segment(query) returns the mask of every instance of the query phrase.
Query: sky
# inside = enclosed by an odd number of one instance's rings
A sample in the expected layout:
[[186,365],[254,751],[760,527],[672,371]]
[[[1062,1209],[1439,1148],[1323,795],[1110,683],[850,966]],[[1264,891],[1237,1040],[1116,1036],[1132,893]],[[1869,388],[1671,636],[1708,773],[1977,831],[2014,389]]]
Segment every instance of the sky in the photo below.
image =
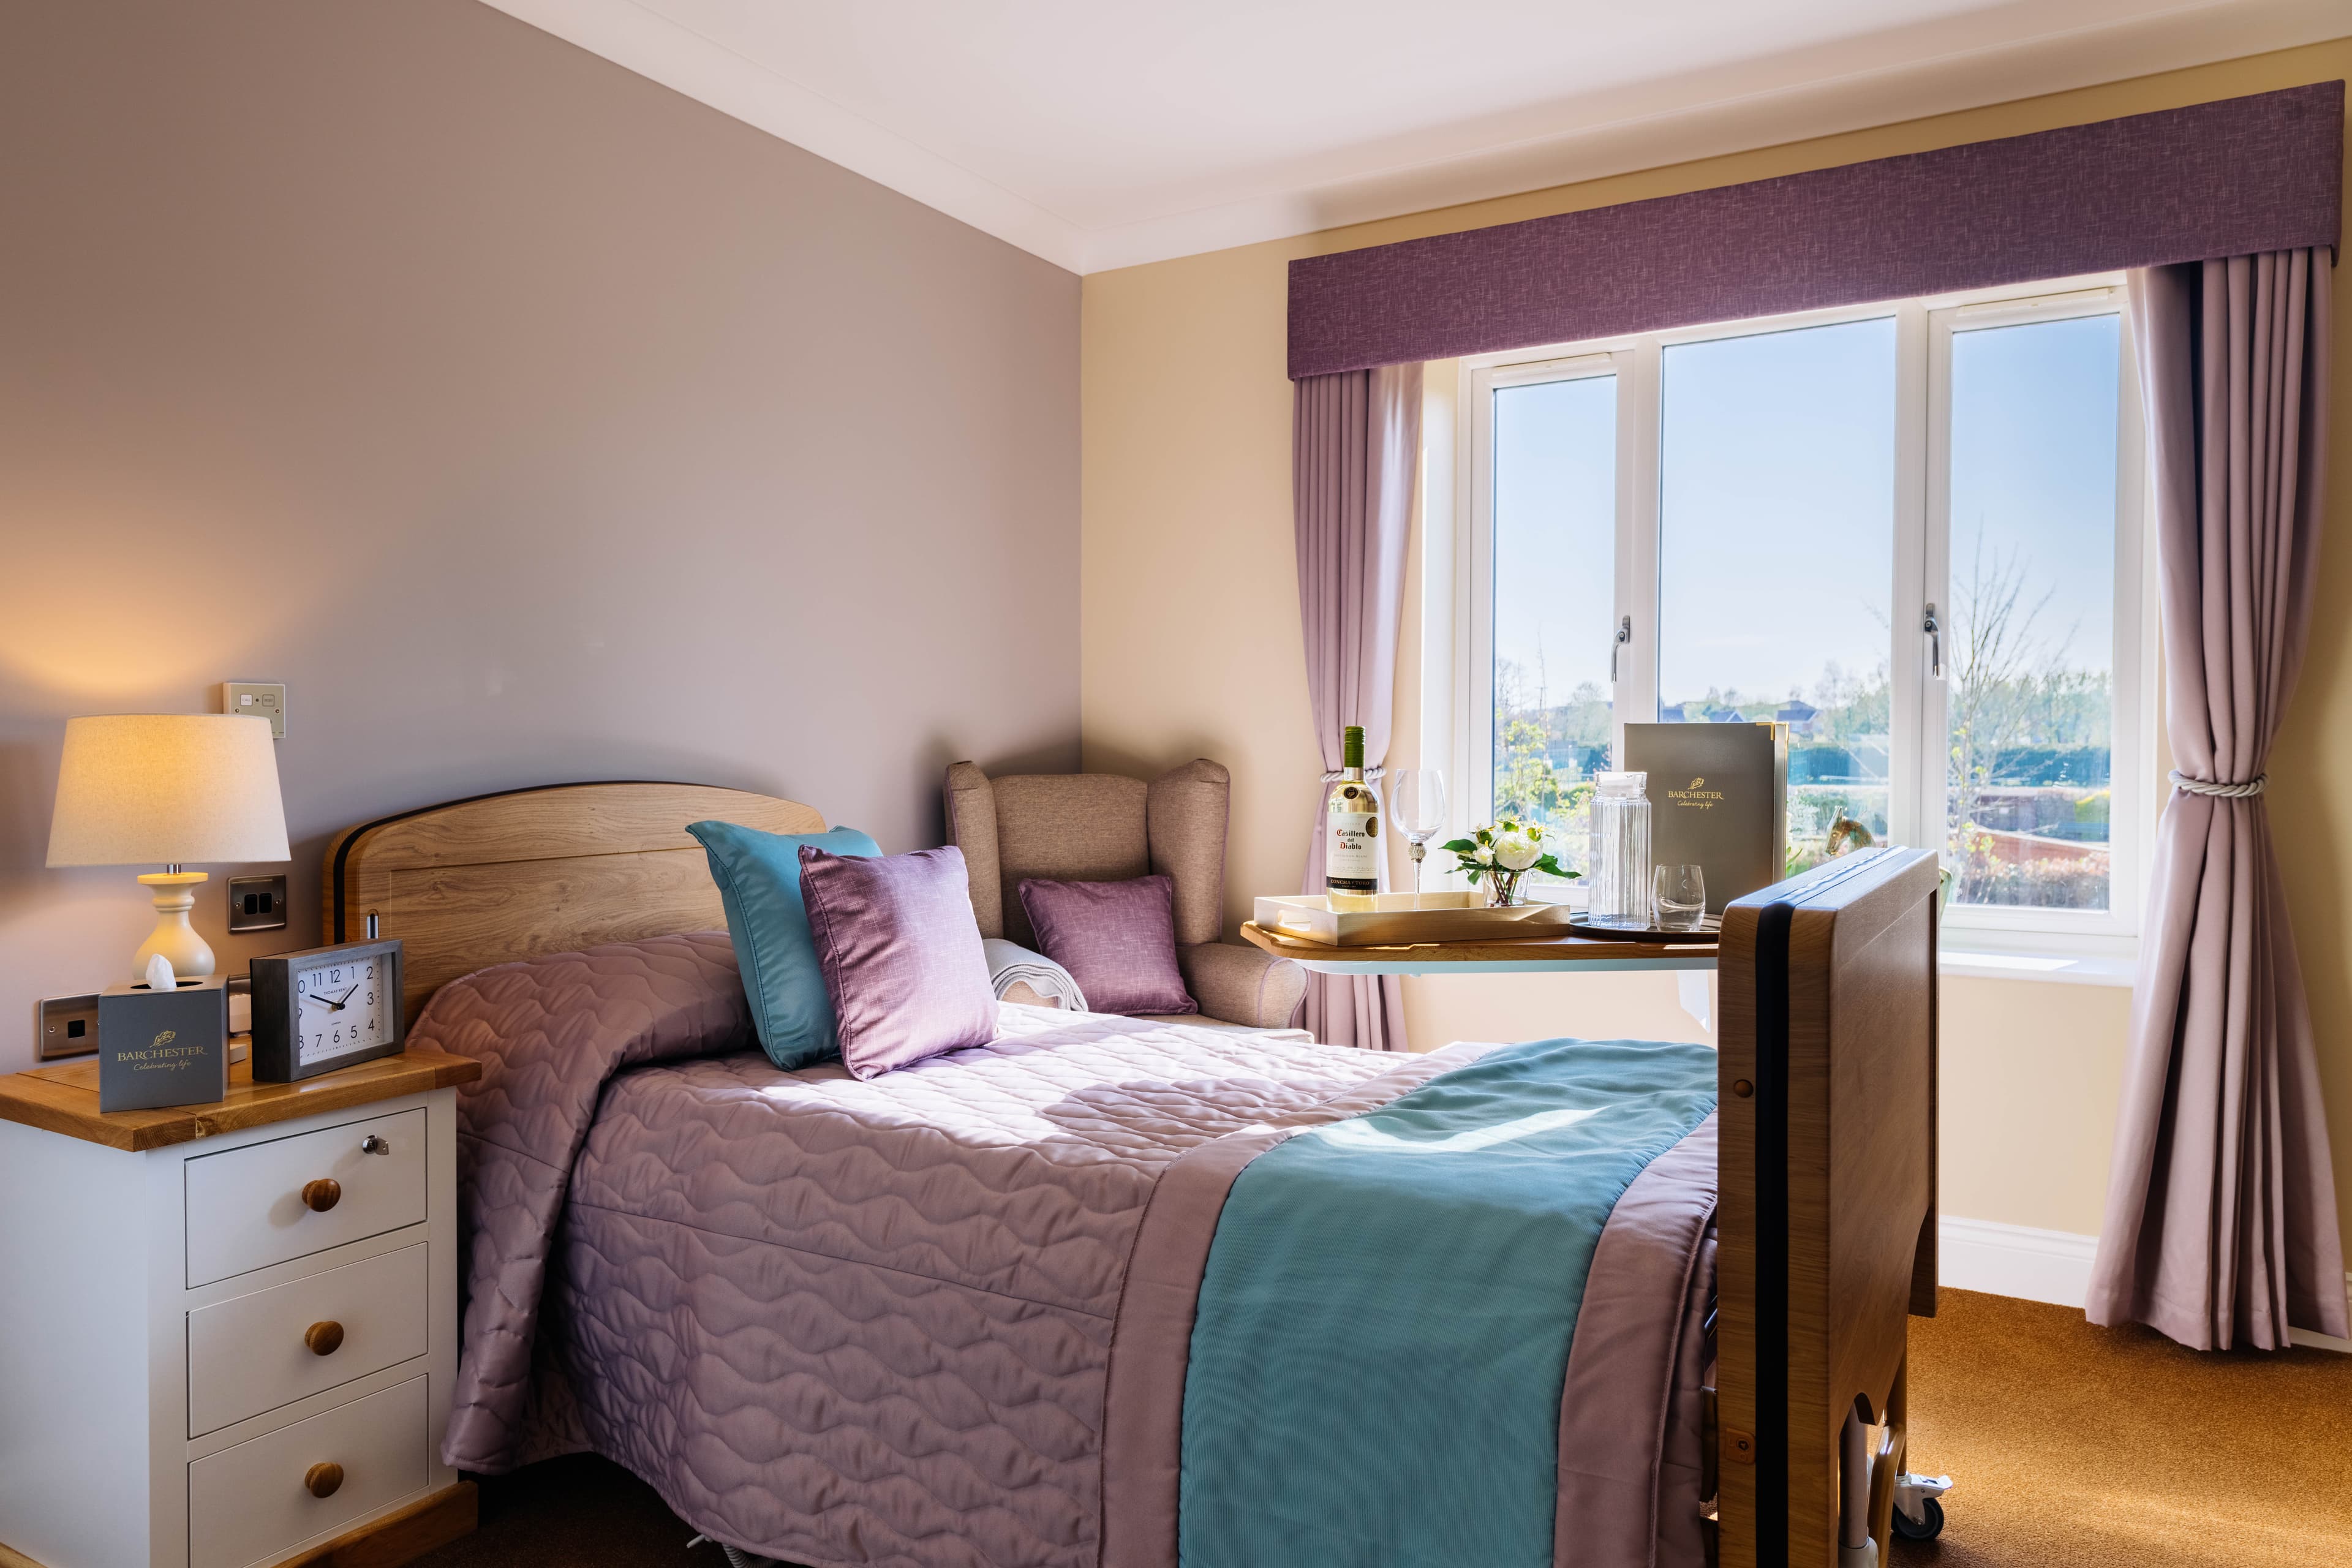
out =
[[[1887,659],[1893,631],[1896,331],[1893,317],[1676,345],[1664,351],[1660,504],[1660,699],[1669,702],[1704,696],[1712,686],[1759,696],[1813,695],[1829,661],[1861,674]],[[2118,316],[1958,331],[1953,345],[1951,545],[1954,580],[1965,580],[1977,555],[2021,566],[2042,607],[2033,626],[2043,651],[2074,668],[2108,669],[2111,657]],[[1588,679],[1606,689],[1613,614],[1615,379],[1606,376],[1495,392],[1496,656],[1542,670],[1554,702]]]

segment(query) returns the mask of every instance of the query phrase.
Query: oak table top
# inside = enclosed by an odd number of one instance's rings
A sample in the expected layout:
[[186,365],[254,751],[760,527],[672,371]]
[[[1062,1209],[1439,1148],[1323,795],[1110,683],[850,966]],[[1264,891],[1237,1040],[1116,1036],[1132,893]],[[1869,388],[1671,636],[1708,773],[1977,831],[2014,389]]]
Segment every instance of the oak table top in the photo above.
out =
[[127,1151],[143,1151],[397,1098],[475,1080],[483,1071],[479,1061],[427,1048],[415,1048],[293,1083],[254,1083],[249,1061],[231,1065],[228,1095],[221,1101],[190,1106],[101,1113],[98,1109],[99,1060],[95,1056],[0,1078],[0,1119]]
[[1529,939],[1342,947],[1300,941],[1265,931],[1253,921],[1241,926],[1241,937],[1265,952],[1299,963],[1312,973],[1344,975],[1484,973],[1589,973],[1638,970],[1682,971],[1716,969],[1719,947],[1714,942],[1664,943],[1565,935]]

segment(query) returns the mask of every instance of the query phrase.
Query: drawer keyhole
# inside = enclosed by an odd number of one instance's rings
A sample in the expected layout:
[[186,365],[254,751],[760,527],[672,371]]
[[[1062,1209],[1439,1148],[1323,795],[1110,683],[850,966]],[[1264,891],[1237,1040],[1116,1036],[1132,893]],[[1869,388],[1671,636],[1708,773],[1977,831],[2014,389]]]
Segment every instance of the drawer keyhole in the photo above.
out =
[[332,1209],[339,1203],[341,1194],[341,1183],[331,1178],[320,1178],[308,1182],[301,1190],[301,1200],[308,1208],[315,1212],[323,1213]]
[[333,1495],[340,1488],[344,1479],[343,1468],[339,1464],[332,1462],[320,1462],[310,1467],[304,1479],[305,1487],[315,1498],[325,1499]]
[[340,1321],[323,1321],[310,1324],[303,1335],[305,1345],[315,1355],[322,1357],[334,1353],[343,1342],[345,1331]]

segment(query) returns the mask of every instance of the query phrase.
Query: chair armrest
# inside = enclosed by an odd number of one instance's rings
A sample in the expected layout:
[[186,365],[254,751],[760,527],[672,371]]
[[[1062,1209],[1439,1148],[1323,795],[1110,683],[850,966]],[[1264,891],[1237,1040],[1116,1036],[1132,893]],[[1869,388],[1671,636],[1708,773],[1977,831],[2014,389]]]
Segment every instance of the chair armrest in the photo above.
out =
[[1177,959],[1187,987],[1206,1016],[1260,1028],[1286,1027],[1305,996],[1307,973],[1295,963],[1239,943],[1208,942],[1177,948]]

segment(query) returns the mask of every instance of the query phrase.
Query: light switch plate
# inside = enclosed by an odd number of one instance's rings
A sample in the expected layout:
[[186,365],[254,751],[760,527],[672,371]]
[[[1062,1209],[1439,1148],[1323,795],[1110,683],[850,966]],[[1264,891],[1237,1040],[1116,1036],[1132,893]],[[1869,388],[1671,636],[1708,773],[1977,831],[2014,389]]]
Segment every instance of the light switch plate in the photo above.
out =
[[37,1060],[46,1061],[96,1052],[99,1047],[98,998],[96,994],[41,999],[39,1004],[36,1055]]
[[226,929],[232,933],[286,929],[288,924],[288,879],[285,874],[232,877],[227,881],[228,917]]
[[219,689],[222,713],[266,717],[271,722],[273,738],[283,739],[286,734],[286,686],[281,683],[270,683],[229,681],[222,683]]

